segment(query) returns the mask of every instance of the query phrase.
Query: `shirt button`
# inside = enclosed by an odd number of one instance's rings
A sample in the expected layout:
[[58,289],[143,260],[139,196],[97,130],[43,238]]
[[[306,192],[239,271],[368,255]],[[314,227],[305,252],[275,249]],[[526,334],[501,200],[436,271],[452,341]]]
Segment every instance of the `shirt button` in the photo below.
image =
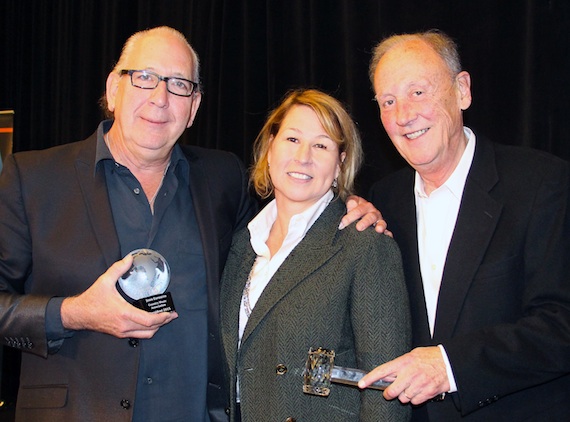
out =
[[153,379],[151,377],[147,377],[146,382],[148,383],[146,384],[151,384],[153,383]]
[[138,188],[134,188],[133,192],[137,195],[141,194],[140,193],[140,189]]
[[130,401],[126,399],[122,399],[124,400],[121,400],[120,404],[123,409],[129,409],[131,406]]
[[139,340],[137,339],[132,338],[128,340],[128,342],[129,346],[134,348],[138,347],[139,343]]

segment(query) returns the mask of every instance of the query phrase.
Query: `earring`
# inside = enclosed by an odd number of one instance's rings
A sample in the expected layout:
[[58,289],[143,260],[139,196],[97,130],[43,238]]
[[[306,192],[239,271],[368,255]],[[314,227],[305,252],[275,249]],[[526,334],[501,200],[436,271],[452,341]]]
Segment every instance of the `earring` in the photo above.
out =
[[332,183],[332,188],[336,188],[338,187],[338,183],[337,178],[335,178]]

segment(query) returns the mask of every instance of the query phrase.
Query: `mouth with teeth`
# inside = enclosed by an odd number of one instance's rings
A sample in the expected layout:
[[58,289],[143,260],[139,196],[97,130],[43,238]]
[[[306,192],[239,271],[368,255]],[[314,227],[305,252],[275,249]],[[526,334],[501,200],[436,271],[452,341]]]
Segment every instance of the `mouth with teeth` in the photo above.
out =
[[286,173],[293,178],[295,179],[304,180],[308,180],[312,179],[312,177],[306,174],[303,173],[291,172]]
[[413,140],[419,137],[425,133],[429,130],[429,128],[425,128],[425,129],[420,130],[410,133],[403,135],[407,138],[411,140]]

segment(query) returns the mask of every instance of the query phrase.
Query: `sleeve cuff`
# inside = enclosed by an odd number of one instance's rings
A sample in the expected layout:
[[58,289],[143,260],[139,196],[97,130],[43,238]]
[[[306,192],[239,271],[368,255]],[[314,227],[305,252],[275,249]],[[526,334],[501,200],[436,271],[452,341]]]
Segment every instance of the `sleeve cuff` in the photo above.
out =
[[450,391],[449,389],[448,393],[452,393],[457,392],[457,387],[453,372],[451,366],[450,362],[444,347],[441,344],[437,346],[440,350],[442,354],[446,368],[447,375],[450,386]]
[[74,332],[64,328],[61,319],[61,307],[62,303],[65,298],[61,297],[55,297],[50,299],[47,305],[45,322],[46,336],[48,347],[48,353],[52,354],[58,351],[65,339],[73,336]]

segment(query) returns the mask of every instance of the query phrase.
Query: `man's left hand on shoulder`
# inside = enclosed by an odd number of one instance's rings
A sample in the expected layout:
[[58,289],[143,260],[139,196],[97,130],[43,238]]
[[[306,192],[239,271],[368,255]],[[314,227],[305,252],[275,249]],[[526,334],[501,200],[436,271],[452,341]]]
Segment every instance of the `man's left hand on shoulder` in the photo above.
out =
[[391,237],[393,237],[392,233],[387,228],[387,224],[379,210],[375,208],[373,204],[358,196],[352,195],[346,200],[347,213],[343,218],[339,227],[341,230],[357,220],[359,220],[356,224],[356,228],[358,231],[362,231],[371,226],[375,227],[376,232],[385,234]]

